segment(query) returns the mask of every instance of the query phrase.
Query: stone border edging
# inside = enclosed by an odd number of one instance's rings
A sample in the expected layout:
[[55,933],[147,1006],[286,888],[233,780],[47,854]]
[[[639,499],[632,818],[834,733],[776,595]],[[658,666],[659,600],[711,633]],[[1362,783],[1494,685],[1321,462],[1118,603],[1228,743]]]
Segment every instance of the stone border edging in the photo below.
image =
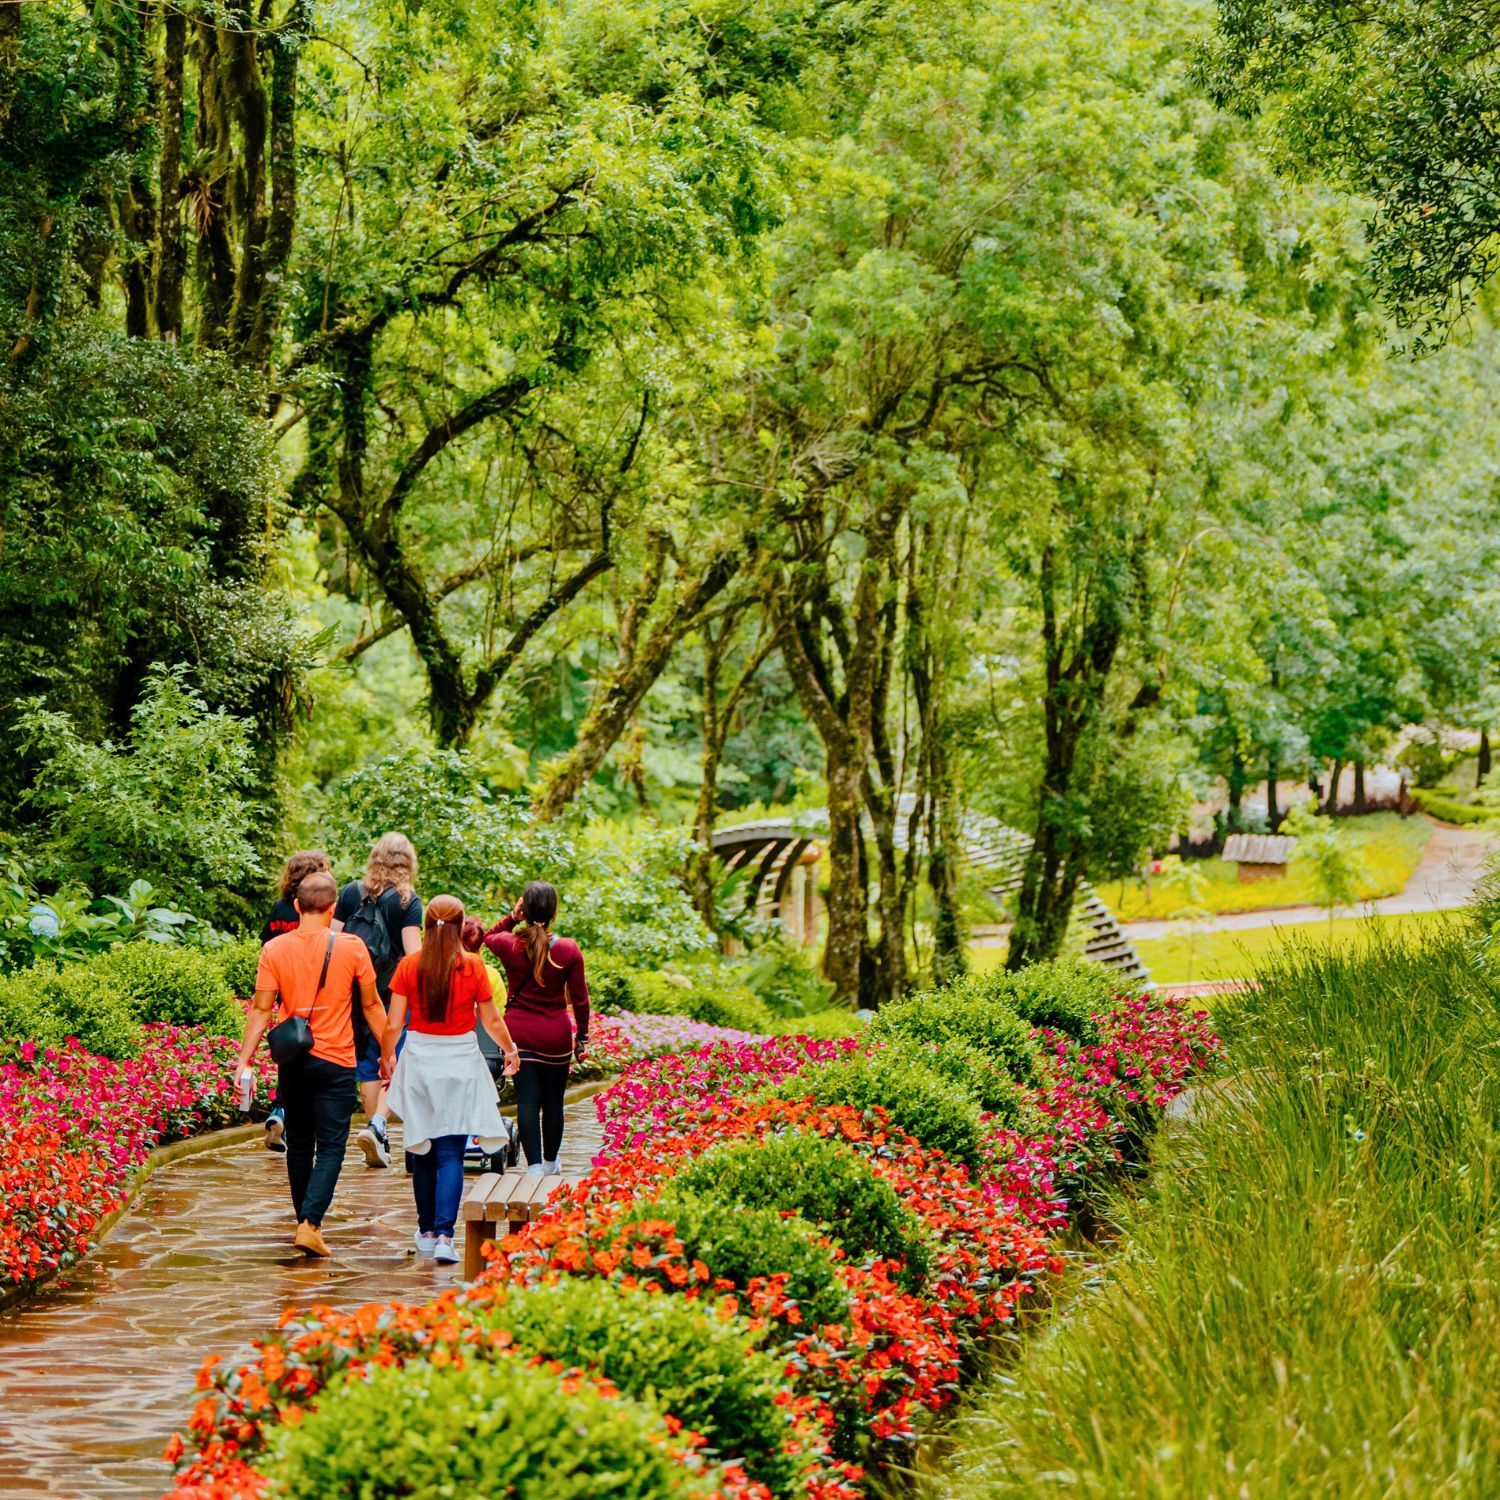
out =
[[[123,1200],[99,1220],[91,1244],[83,1256],[66,1268],[70,1272],[85,1263],[105,1241],[113,1229],[131,1208],[151,1178],[158,1170],[179,1160],[210,1151],[240,1144],[257,1138],[265,1129],[262,1121],[223,1128],[186,1138],[153,1149],[128,1179]],[[33,1281],[0,1289],[0,1313],[8,1312],[48,1286],[65,1269],[60,1267]]]

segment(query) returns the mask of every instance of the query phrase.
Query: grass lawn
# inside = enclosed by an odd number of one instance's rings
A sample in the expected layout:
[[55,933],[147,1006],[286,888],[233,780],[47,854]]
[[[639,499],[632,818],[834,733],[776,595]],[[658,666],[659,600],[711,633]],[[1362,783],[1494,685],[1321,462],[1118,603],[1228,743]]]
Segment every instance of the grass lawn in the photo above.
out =
[[[1420,816],[1404,819],[1393,812],[1339,820],[1338,828],[1356,852],[1361,870],[1356,899],[1366,900],[1399,892],[1409,879],[1432,832],[1432,823]],[[1316,903],[1319,895],[1313,882],[1304,872],[1291,872],[1280,878],[1241,883],[1237,878],[1237,867],[1217,858],[1191,861],[1189,867],[1209,883],[1202,903],[1209,911],[1222,912]],[[1179,886],[1157,878],[1148,885],[1139,879],[1101,884],[1099,894],[1122,921],[1169,917],[1189,904],[1187,893]]]
[[1346,951],[1376,934],[1412,934],[1454,920],[1454,913],[1426,913],[1338,919],[1330,925],[1326,920],[1201,934],[1194,943],[1187,934],[1137,943],[1136,949],[1154,981],[1164,983],[1246,978],[1286,946]]
[[953,1428],[954,1444],[921,1490],[931,1500],[1119,1500],[1444,1497],[1479,1500],[1500,1494],[1500,1416],[1495,1399],[1500,1361],[1498,1121],[1500,1117],[1500,980],[1476,965],[1459,924],[1411,943],[1382,938],[1338,954],[1297,944],[1255,991],[1227,998],[1214,1011],[1237,1079],[1205,1091],[1197,1119],[1160,1139],[1150,1182],[1112,1200],[1118,1238],[1057,1306],[1050,1328],[1027,1341]]

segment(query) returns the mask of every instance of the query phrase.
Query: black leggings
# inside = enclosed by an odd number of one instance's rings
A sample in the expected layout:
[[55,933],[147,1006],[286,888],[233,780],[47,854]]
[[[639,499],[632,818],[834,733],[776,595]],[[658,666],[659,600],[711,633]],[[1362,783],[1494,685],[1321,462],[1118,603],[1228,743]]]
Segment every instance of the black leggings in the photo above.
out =
[[522,1060],[514,1081],[520,1139],[529,1166],[557,1160],[562,1139],[564,1122],[564,1097],[570,1073],[568,1064],[544,1064]]

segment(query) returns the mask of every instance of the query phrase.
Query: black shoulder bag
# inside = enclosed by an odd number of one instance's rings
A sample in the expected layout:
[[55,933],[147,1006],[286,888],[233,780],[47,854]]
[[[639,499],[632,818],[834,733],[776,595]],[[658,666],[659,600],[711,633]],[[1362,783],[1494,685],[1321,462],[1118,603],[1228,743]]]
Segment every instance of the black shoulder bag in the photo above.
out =
[[334,945],[334,934],[330,932],[328,944],[312,1006],[307,1015],[293,1014],[271,1028],[266,1037],[269,1052],[273,1061],[279,1066],[283,1066],[307,1054],[315,1044],[309,1017],[317,1006],[317,1002],[326,982]]

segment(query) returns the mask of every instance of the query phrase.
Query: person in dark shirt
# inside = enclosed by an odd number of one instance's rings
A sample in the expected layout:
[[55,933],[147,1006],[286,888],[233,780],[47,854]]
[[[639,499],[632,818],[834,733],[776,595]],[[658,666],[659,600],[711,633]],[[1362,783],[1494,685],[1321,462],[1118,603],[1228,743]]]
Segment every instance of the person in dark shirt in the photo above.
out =
[[[373,845],[363,879],[346,884],[335,907],[333,930],[348,930],[364,938],[371,951],[380,998],[389,1011],[392,979],[400,959],[421,949],[423,905],[414,890],[417,873],[417,854],[409,839],[400,833],[386,833]],[[386,1129],[386,1088],[382,1082],[379,1041],[359,1022],[357,1042],[357,1078],[368,1122],[356,1139],[369,1167],[389,1167],[390,1155]]]
[[[261,931],[260,938],[263,947],[274,938],[298,929],[300,917],[295,901],[302,879],[314,872],[331,873],[329,857],[323,850],[304,850],[292,854],[284,864],[280,880],[280,892]],[[278,1101],[273,1099],[273,1107],[265,1123],[265,1143],[267,1149],[277,1153],[285,1153],[285,1113]]]

